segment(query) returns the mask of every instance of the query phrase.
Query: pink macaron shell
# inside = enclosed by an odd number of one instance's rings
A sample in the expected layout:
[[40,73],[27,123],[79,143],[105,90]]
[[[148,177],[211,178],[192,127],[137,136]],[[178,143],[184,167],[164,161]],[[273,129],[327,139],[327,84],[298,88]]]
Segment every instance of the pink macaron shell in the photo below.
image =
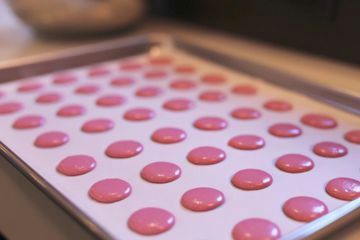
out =
[[243,169],[234,174],[231,180],[232,184],[236,187],[243,190],[258,190],[263,189],[268,187],[272,184],[273,180],[272,176],[268,173],[262,170],[258,169]]
[[254,135],[239,135],[234,137],[229,140],[228,145],[234,148],[242,150],[256,150],[261,148],[265,146],[265,140],[262,138],[258,136]]
[[232,231],[232,235],[234,240],[277,240],[281,238],[281,233],[280,229],[277,225],[270,221],[266,219],[260,218],[250,218],[241,221],[235,225]]
[[277,168],[285,172],[292,173],[301,173],[309,171],[314,168],[314,161],[308,157],[304,155],[300,154],[285,154],[287,155],[283,155],[277,159],[275,164]]
[[343,145],[338,143],[326,141],[325,142],[321,142],[316,144],[313,148],[313,152],[318,155],[322,157],[333,158],[337,158],[345,156],[348,152],[347,148]]
[[57,166],[57,171],[67,176],[76,176],[85,174],[93,170],[96,166],[96,161],[93,157],[86,155],[74,155],[64,158]]
[[341,178],[337,178],[333,179],[327,183],[326,188],[326,192],[331,196],[338,199],[347,201],[351,201],[356,199],[360,197],[360,181],[351,178],[339,177]]
[[193,149],[188,153],[187,157],[188,161],[196,165],[209,165],[218,163],[223,161],[226,157],[226,153],[222,150],[218,148],[209,146],[202,146]]
[[103,203],[112,203],[123,200],[124,199],[128,197],[131,193],[132,189],[129,183],[121,179],[115,178],[108,178],[110,179],[105,179],[97,182],[90,187],[89,193],[90,197],[98,202]]
[[105,152],[108,157],[115,158],[130,158],[135,156],[139,154],[143,151],[143,147],[142,144],[136,141],[130,140],[121,140],[113,143],[108,146]]
[[186,208],[189,210],[197,212],[207,211],[212,210],[220,206],[225,202],[225,198],[224,194],[220,191],[216,189],[207,187],[200,187],[198,188],[194,188],[184,193],[181,198],[181,204]]
[[154,162],[147,165],[142,169],[141,173],[141,177],[145,180],[152,183],[168,183],[173,181],[179,178],[181,174],[181,170],[179,166],[173,163],[167,162]]
[[218,117],[213,117],[209,116],[211,117],[203,117],[196,120],[193,125],[198,129],[202,130],[211,131],[221,130],[225,129],[228,125],[228,123],[225,119]]
[[147,236],[160,234],[164,232],[168,231],[174,226],[175,222],[175,216],[170,212],[166,210],[160,208],[152,207],[143,208],[138,210],[131,215],[128,220],[128,227],[133,231],[139,234],[143,235],[147,235]]
[[45,118],[39,115],[25,115],[27,116],[23,116],[15,120],[13,124],[13,128],[18,129],[28,129],[37,128],[44,125],[45,123]]
[[151,136],[152,140],[158,143],[167,144],[171,144],[180,142],[186,139],[187,135],[186,132],[181,129],[177,128],[176,128],[167,127],[156,130]]
[[36,147],[43,148],[52,148],[61,146],[65,144],[69,141],[69,137],[66,133],[58,131],[49,131],[51,132],[47,132],[40,135],[36,138],[34,144]]
[[290,218],[297,221],[304,222],[309,222],[318,218],[328,213],[328,209],[326,205],[321,201],[315,198],[311,197],[304,196],[300,196],[298,197],[294,197],[286,201],[283,206],[283,210],[286,215]]
[[114,121],[104,118],[96,118],[98,119],[93,119],[86,122],[82,125],[81,129],[83,132],[90,133],[96,133],[105,132],[111,130],[115,125]]
[[11,102],[6,102],[0,103],[0,115],[4,115],[18,112],[19,111],[23,108],[23,104],[19,102],[13,101],[9,101]]
[[323,129],[331,129],[336,127],[337,125],[337,121],[333,118],[327,115],[321,114],[317,114],[311,113],[313,114],[308,114],[304,115],[301,119],[301,122],[306,125],[316,128]]
[[126,120],[133,121],[142,121],[149,120],[155,117],[156,115],[156,113],[152,110],[149,108],[133,108],[131,109],[130,109],[124,113],[124,117]]

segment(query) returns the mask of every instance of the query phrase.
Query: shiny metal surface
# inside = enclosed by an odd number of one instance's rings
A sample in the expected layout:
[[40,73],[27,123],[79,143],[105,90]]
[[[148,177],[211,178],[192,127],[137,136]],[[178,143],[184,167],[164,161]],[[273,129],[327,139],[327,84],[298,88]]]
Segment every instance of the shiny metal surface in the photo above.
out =
[[145,12],[145,0],[7,0],[8,3],[19,17],[26,23],[39,31],[58,35],[65,34],[89,34],[112,31],[125,28],[139,21]]

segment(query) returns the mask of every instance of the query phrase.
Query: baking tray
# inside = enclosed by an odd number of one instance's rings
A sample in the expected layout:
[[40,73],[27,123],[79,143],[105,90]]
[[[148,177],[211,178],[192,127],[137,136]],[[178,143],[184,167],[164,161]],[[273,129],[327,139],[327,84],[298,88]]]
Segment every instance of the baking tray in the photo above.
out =
[[[278,71],[247,60],[227,55],[217,51],[204,48],[199,45],[163,34],[152,34],[150,35],[132,37],[73,48],[63,51],[27,58],[13,62],[7,62],[0,65],[0,73],[2,82],[25,78],[53,72],[121,58],[163,49],[173,48],[213,62],[219,65],[254,76],[272,84],[309,96],[356,115],[360,115],[360,99],[356,96],[347,94],[335,89],[316,84],[307,80]],[[4,144],[0,142],[0,154],[37,186],[41,190],[78,221],[88,230],[101,239],[113,239],[113,237],[90,219],[85,213],[81,211],[69,201],[58,191],[47,182]],[[293,232],[282,237],[282,239],[316,239],[329,233],[360,216],[360,198],[342,206],[320,218],[304,225]]]

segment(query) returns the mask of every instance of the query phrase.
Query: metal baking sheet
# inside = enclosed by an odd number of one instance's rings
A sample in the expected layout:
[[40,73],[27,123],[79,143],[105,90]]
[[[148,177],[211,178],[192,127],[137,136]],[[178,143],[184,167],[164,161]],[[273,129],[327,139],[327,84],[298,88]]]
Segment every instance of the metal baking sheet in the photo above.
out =
[[[290,99],[297,107],[297,111],[288,116],[287,121],[297,121],[300,115],[310,110],[336,114],[340,124],[335,133],[320,133],[315,130],[313,134],[308,135],[307,141],[314,142],[329,137],[336,137],[338,142],[343,143],[351,150],[346,165],[338,159],[328,161],[333,161],[339,172],[343,171],[354,178],[359,178],[360,155],[358,146],[353,146],[342,140],[342,134],[346,131],[359,126],[359,118],[354,115],[359,113],[358,103],[359,99],[336,91],[312,84],[305,80],[286,75],[245,60],[227,56],[216,51],[204,49],[196,45],[162,35],[153,35],[130,38],[119,41],[97,44],[41,57],[28,59],[17,63],[11,63],[1,66],[0,75],[4,76],[3,80],[12,81],[3,85],[11,91],[18,85],[16,79],[33,77],[42,74],[39,78],[46,81],[52,73],[69,69],[81,72],[92,64],[108,64],[112,66],[122,59],[127,57],[143,59],[146,54],[163,53],[175,56],[180,63],[191,63],[201,68],[201,72],[212,71],[218,71],[227,74],[231,80],[231,85],[239,82],[255,84],[262,92],[261,96],[247,103],[259,107],[264,100],[274,96]],[[20,144],[14,141],[1,137],[1,154],[53,199],[63,208],[68,211],[88,229],[101,238],[106,239],[132,239],[137,236],[121,228],[115,230],[116,226],[102,215],[104,206],[94,206],[92,202],[84,199],[86,194],[79,195],[66,186],[68,182],[61,186],[63,180],[58,178],[54,172],[49,172],[49,167],[54,168],[56,161],[43,168],[28,158],[28,152],[38,156],[31,144]],[[325,178],[332,176],[334,171],[326,175],[322,170],[317,176],[305,174],[293,181],[308,181],[312,188],[302,190],[306,193],[325,199],[331,212],[325,216],[310,223],[303,224],[288,220],[280,211],[276,212],[271,209],[266,210],[260,208],[256,214],[260,215],[265,213],[277,219],[281,219],[280,227],[284,230],[284,239],[298,239],[315,237],[332,230],[335,223],[346,222],[359,215],[360,199],[347,203],[332,198],[323,193],[317,192]],[[297,194],[297,189],[291,188],[291,182],[287,179],[285,183],[278,185],[275,194],[279,193],[292,195]],[[93,152],[84,146],[77,145],[65,150],[69,153],[80,150],[89,152],[103,159],[102,152]],[[197,222],[190,222],[177,232],[179,236],[189,239],[190,227]],[[217,109],[204,107],[203,111],[223,116],[227,115],[228,109]],[[259,154],[255,157],[258,161],[248,166],[263,168],[274,168],[270,162],[266,167],[259,160],[265,155]],[[177,203],[161,203],[171,209],[176,209],[176,213],[184,218],[187,213],[182,213]],[[99,176],[89,174],[82,186],[86,193],[88,184],[94,182]],[[128,127],[126,134],[142,140],[142,133],[136,133],[136,129]],[[133,209],[130,203],[115,211],[122,214],[129,214]],[[216,227],[210,227],[209,236],[215,236],[219,239],[224,237]],[[154,239],[175,239],[171,233],[167,233],[154,237]],[[193,121],[190,117],[179,121],[171,120],[173,124],[181,125]],[[352,113],[347,113],[326,104],[313,101],[313,97]],[[191,148],[191,143],[180,148],[171,155],[181,155],[181,151]],[[59,159],[64,154],[60,151],[51,152],[51,157]],[[225,231],[229,239],[232,226],[224,226],[221,231]],[[272,121],[283,121],[282,116],[269,115]],[[268,197],[265,190],[258,196],[252,196],[260,200]],[[76,123],[72,122],[72,126],[66,125],[67,130],[76,131]],[[162,122],[152,123],[149,129],[162,126]],[[4,129],[4,136],[9,136],[13,134],[12,130]],[[319,169],[326,169],[326,163],[318,161]],[[238,104],[233,98],[228,105],[233,107]],[[269,197],[278,203],[275,207],[280,207],[280,203],[276,197]],[[222,137],[226,139],[233,135],[231,131]],[[129,181],[137,181],[133,175],[128,175]],[[262,154],[273,154],[280,150],[275,148],[272,152]],[[103,113],[94,111],[93,116],[99,116]],[[296,147],[297,151],[301,150],[306,151],[305,147]],[[181,184],[177,188],[178,192],[184,190]],[[31,109],[37,109],[34,104],[29,103]],[[163,201],[155,197],[153,203]],[[209,171],[207,175],[211,176],[217,173]],[[151,194],[145,188],[140,192]],[[267,132],[263,130],[262,134],[268,138]],[[272,139],[275,144],[284,144]],[[197,95],[186,95],[195,99]],[[162,112],[161,107],[156,107],[157,111]],[[145,199],[146,196],[139,195],[140,199]],[[189,132],[194,131],[183,125]],[[191,172],[185,165],[180,166]],[[204,239],[203,235],[194,239]],[[175,97],[173,93],[166,97]],[[133,104],[137,104],[136,100],[131,100]],[[157,102],[152,102],[150,106],[154,106]],[[29,139],[36,135],[29,134]],[[288,149],[294,148],[290,143]],[[222,189],[221,180],[218,187]],[[210,220],[212,215],[207,215]],[[219,144],[216,140],[213,144]],[[150,141],[145,144],[151,145]],[[277,171],[271,170],[272,174]],[[277,177],[282,178],[280,173]],[[40,129],[37,133],[44,131]],[[50,155],[45,154],[48,159]],[[5,120],[1,124],[9,121]]]

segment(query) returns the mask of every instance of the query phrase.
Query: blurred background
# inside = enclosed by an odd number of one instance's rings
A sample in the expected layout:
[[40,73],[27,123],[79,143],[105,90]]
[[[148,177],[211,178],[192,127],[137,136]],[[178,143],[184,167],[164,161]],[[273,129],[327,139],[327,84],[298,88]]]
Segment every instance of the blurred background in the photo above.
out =
[[104,37],[104,33],[123,33],[140,27],[151,18],[160,18],[209,28],[246,37],[312,53],[360,65],[360,1],[356,0],[209,0],[74,0],[6,0],[0,3],[1,22],[0,20],[1,41],[19,42],[23,41],[23,34],[29,34],[27,29],[20,33],[3,29],[6,24],[16,24],[21,27],[18,20],[11,15],[9,7],[5,4],[10,5],[16,14],[23,22],[37,31],[50,36],[60,38],[85,36],[90,37]]

